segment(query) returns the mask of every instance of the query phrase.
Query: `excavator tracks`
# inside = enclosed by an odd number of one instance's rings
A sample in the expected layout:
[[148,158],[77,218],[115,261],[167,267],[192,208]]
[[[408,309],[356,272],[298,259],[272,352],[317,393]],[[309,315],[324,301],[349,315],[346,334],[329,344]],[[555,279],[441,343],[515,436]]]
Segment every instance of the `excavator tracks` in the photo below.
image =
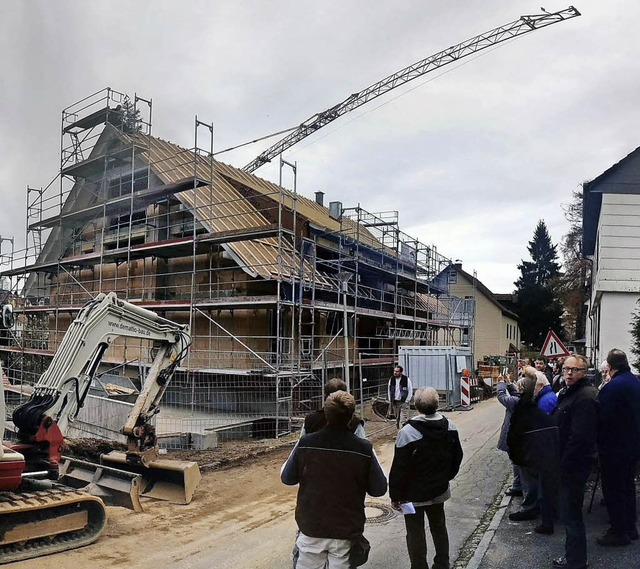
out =
[[33,558],[72,549],[90,544],[98,539],[106,524],[106,513],[104,505],[99,498],[77,490],[57,486],[50,489],[25,492],[0,492],[0,564]]

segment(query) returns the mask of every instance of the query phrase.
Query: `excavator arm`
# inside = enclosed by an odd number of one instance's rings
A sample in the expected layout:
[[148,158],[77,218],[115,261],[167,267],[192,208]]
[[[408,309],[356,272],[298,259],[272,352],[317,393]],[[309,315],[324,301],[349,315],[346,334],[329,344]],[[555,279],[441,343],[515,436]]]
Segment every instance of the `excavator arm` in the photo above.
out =
[[118,336],[155,341],[157,351],[139,396],[122,430],[128,441],[128,454],[132,461],[145,463],[145,457],[152,459],[157,456],[155,432],[149,420],[159,411],[159,403],[176,368],[191,343],[188,326],[177,324],[150,311],[117,298],[114,293],[99,295],[84,306],[66,333],[50,365],[38,381],[29,400],[14,410],[13,420],[18,436],[17,449],[26,456],[27,470],[48,470],[52,478],[56,477],[62,451],[63,437],[83,405],[92,381],[107,350]]

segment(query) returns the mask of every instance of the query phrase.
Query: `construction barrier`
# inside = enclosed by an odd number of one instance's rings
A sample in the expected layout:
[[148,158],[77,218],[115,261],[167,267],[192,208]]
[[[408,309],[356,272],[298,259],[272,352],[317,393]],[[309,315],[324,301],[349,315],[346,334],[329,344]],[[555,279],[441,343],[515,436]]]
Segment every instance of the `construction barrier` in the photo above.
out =
[[483,394],[482,382],[479,378],[475,377],[469,378],[470,395],[470,399],[471,403],[476,403],[482,400],[482,392]]
[[471,405],[471,400],[470,379],[468,370],[464,369],[462,373],[460,380],[461,404],[463,407],[467,407]]
[[461,406],[466,407],[474,403],[481,401],[482,397],[482,385],[477,377],[470,377],[463,372],[460,382],[461,400]]

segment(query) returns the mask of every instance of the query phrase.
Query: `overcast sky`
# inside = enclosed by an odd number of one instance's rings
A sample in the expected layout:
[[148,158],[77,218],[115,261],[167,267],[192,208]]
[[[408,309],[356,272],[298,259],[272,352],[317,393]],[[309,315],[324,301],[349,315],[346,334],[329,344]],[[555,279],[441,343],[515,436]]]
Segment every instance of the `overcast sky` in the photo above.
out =
[[[15,237],[16,249],[24,247],[26,220],[26,186],[45,187],[59,171],[61,110],[104,86],[153,100],[153,135],[193,148],[194,118],[214,123],[217,151],[295,125],[406,66],[471,37],[540,10],[540,2],[444,0],[396,1],[301,0],[111,1],[107,2],[3,0],[0,4],[0,164],[0,237]],[[530,259],[526,247],[540,218],[545,221],[555,244],[569,229],[561,208],[583,181],[594,178],[638,146],[640,62],[640,2],[628,0],[575,0],[582,16],[532,33],[429,74],[342,117],[289,150],[284,158],[298,163],[298,191],[311,198],[316,190],[325,191],[325,202],[339,200],[346,208],[359,205],[371,213],[398,210],[401,230],[455,260],[496,293],[512,292],[521,259]],[[243,166],[277,139],[219,156],[232,165]],[[277,166],[268,164],[255,173],[277,182]],[[547,1],[543,6],[548,12],[568,8],[568,2]]]

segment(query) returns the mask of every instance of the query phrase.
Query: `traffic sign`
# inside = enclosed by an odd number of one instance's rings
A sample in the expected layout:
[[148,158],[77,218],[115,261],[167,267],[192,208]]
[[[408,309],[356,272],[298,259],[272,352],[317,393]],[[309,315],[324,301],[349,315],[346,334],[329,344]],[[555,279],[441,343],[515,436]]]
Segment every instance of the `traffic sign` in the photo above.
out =
[[555,332],[550,330],[546,338],[540,353],[550,359],[565,357],[570,356],[570,353],[561,341]]

